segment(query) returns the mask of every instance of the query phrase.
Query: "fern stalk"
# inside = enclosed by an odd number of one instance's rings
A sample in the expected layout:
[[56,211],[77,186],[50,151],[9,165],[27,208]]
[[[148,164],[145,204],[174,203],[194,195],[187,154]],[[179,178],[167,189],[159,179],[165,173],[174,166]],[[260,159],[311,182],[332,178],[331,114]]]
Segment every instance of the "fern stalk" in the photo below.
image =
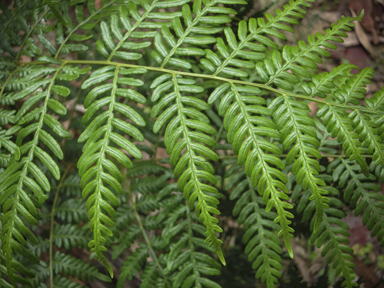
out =
[[15,70],[11,72],[6,80],[2,86],[0,92],[0,100],[1,98],[2,97],[6,87],[9,81],[16,72],[17,74],[18,70],[23,66],[17,66]]
[[[237,84],[251,86],[270,91],[276,93],[280,95],[284,95],[300,99],[340,108],[345,110],[354,109],[371,114],[378,115],[384,115],[384,111],[377,111],[369,108],[352,105],[348,105],[330,101],[323,100],[306,96],[299,94],[292,93],[274,88],[267,85],[239,80],[226,78],[217,76],[215,77],[211,75],[194,73],[190,72],[178,71],[167,69],[149,66],[138,65],[115,62],[92,60],[64,60],[60,59],[63,65],[69,64],[88,65],[100,65],[105,66],[110,65],[123,67],[130,68],[143,68],[149,71],[153,71],[185,76],[196,78],[201,78],[215,80],[223,82],[227,82],[231,84]],[[36,65],[47,64],[46,62],[36,61],[25,63],[18,62],[18,64],[22,66],[29,65]]]
[[198,280],[200,276],[198,271],[197,269],[197,265],[195,257],[193,257],[193,254],[195,250],[194,245],[192,241],[193,237],[192,224],[191,213],[190,209],[186,203],[186,213],[188,221],[187,232],[189,236],[188,241],[188,245],[190,252],[190,260],[193,266],[193,275],[195,275],[195,282],[197,283],[200,281]]
[[[17,14],[18,11],[16,10],[10,18],[4,25],[2,30],[0,31],[0,35],[4,33],[3,32],[7,29],[9,24],[11,24],[15,16],[16,18]],[[21,6],[17,8],[19,9],[17,10],[22,10],[24,7],[29,1],[30,0],[25,0]]]
[[132,209],[136,220],[140,229],[142,235],[152,258],[155,263],[157,268],[165,281],[167,283],[167,287],[171,288],[170,283],[167,277],[168,276],[165,276],[163,272],[163,268],[160,263],[157,256],[155,251],[152,246],[152,245],[148,236],[148,234],[143,225],[142,222],[141,218],[138,211],[137,211],[135,202],[133,198],[132,192],[130,188],[130,183],[129,185],[128,180],[126,180],[126,185],[128,188],[127,190]]
[[52,265],[53,259],[53,241],[54,223],[55,225],[54,218],[55,210],[57,202],[59,198],[60,190],[66,178],[72,167],[72,165],[68,165],[68,166],[61,177],[59,184],[57,185],[54,199],[51,210],[50,227],[49,246],[49,267],[50,287],[52,288],[54,287],[53,280],[53,269]]
[[[30,29],[28,33],[24,38],[23,42],[20,47],[16,57],[15,60],[15,62],[19,62],[20,56],[21,56],[21,52],[24,46],[29,38],[32,34],[35,28],[41,21],[46,15],[49,11],[47,8],[40,16],[38,19]],[[2,92],[0,92],[0,95],[2,95]]]
[[54,58],[58,59],[62,50],[64,46],[73,34],[74,33],[78,30],[85,24],[89,22],[93,17],[99,14],[105,9],[112,6],[116,1],[117,0],[110,0],[110,2],[104,5],[99,9],[94,12],[95,13],[90,13],[90,14],[85,20],[80,23],[69,32],[67,36],[61,44],[56,53],[54,57]]

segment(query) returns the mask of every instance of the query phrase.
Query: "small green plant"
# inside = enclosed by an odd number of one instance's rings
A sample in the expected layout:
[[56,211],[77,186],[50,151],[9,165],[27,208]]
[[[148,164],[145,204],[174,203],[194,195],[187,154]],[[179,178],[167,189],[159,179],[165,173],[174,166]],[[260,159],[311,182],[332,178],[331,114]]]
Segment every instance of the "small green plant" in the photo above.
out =
[[[347,206],[357,215],[363,215],[363,223],[384,246],[384,196],[379,193],[378,181],[384,177],[384,89],[369,98],[365,97],[365,87],[374,74],[370,67],[353,74],[354,65],[342,64],[331,72],[318,73],[317,66],[336,46],[361,17],[343,17],[323,33],[318,32],[296,46],[278,45],[305,14],[313,0],[292,0],[275,14],[244,21],[233,16],[248,3],[242,0],[80,0],[62,1],[40,0],[15,0],[10,8],[1,3],[0,40],[0,125],[0,192],[1,218],[0,287],[17,287],[18,283],[26,287],[81,287],[81,283],[97,279],[108,282],[118,273],[117,287],[123,287],[126,280],[140,275],[141,287],[221,287],[216,281],[230,246],[221,244],[231,235],[224,222],[233,214],[242,230],[244,250],[258,278],[270,288],[279,283],[283,257],[294,257],[290,239],[295,236],[292,221],[306,222],[312,243],[317,246],[346,287],[354,287],[353,250],[348,245],[349,226],[342,220]],[[97,259],[109,271],[109,277],[98,264],[73,255],[72,247],[79,247],[88,258]],[[316,102],[319,108],[315,117],[310,116],[309,102]],[[118,258],[124,261],[119,267],[114,260]],[[169,157],[160,156],[164,148]]]

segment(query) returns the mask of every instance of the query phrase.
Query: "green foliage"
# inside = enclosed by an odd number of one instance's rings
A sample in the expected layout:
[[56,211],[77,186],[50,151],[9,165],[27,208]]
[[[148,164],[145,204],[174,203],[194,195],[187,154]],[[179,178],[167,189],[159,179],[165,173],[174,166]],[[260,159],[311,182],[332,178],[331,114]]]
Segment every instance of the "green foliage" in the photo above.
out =
[[[291,0],[273,15],[242,20],[234,16],[246,2],[241,0],[101,0],[44,1],[16,0],[9,8],[0,3],[0,199],[1,213],[0,287],[80,287],[97,279],[123,288],[127,280],[138,280],[141,287],[219,287],[221,268],[232,256],[231,237],[242,235],[244,250],[257,278],[269,288],[277,286],[283,271],[283,258],[294,257],[291,239],[296,235],[293,227],[299,215],[304,223],[310,221],[310,241],[320,249],[332,271],[346,287],[356,287],[352,251],[348,245],[349,227],[344,221],[346,206],[362,217],[363,223],[384,246],[384,198],[379,192],[379,182],[384,180],[384,89],[367,98],[365,88],[375,74],[370,67],[352,74],[356,66],[345,63],[328,72],[318,73],[317,67],[336,45],[363,15],[354,18],[343,16],[323,33],[318,32],[296,45],[278,46],[301,20],[314,0]],[[230,210],[237,221],[235,232],[226,226],[231,219]],[[315,116],[309,108],[309,102],[316,102],[319,108]]]

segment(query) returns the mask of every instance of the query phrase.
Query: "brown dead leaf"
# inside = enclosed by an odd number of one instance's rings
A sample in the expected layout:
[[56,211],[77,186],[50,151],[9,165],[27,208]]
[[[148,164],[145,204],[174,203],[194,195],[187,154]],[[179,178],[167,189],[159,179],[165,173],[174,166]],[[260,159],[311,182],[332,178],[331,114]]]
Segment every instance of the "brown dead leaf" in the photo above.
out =
[[[356,266],[355,269],[354,269],[357,275],[362,276],[362,282],[364,283],[365,287],[372,287],[381,281],[380,280],[380,279],[376,274],[373,268],[366,265],[361,261],[355,257],[353,261]],[[384,288],[384,284],[380,282],[379,286],[375,286],[378,288]]]
[[[358,38],[363,47],[368,51],[371,55],[372,56],[376,57],[377,55],[376,51],[373,48],[371,44],[367,35],[361,25],[360,22],[356,21],[354,21],[355,27],[355,31]],[[353,17],[356,17],[356,12],[355,14],[354,10],[350,9],[351,12]]]
[[353,10],[356,14],[360,14],[363,9],[364,9],[365,13],[361,23],[360,23],[363,28],[371,33],[373,37],[373,42],[376,46],[379,43],[378,36],[375,26],[374,16],[373,9],[373,1],[371,0],[367,0],[363,1],[359,0],[349,0],[348,5],[350,10]]

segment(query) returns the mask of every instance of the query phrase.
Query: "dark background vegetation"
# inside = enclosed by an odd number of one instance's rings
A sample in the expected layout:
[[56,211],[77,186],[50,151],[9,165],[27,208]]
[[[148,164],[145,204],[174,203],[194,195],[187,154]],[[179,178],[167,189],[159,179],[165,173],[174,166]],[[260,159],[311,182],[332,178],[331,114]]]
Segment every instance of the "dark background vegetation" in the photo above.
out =
[[[344,43],[338,44],[338,49],[330,51],[332,56],[319,65],[319,71],[332,71],[333,68],[342,63],[349,63],[354,64],[361,68],[372,67],[376,72],[372,83],[368,85],[367,92],[372,95],[384,85],[384,0],[317,0],[309,11],[307,15],[295,29],[295,34],[287,34],[287,44],[294,45],[301,40],[306,40],[307,36],[319,31],[323,31],[343,15],[349,16],[354,14],[358,15],[364,8],[365,14],[362,22],[358,23],[354,31],[348,32],[349,36]],[[302,223],[299,215],[295,215],[293,226],[296,232],[292,242],[295,257],[292,262],[287,256],[283,264],[283,275],[277,287],[286,288],[316,287],[321,288],[329,287],[329,282],[334,280],[328,270],[324,259],[320,257],[319,249],[313,247],[309,241],[309,223]],[[255,280],[255,274],[244,252],[244,246],[241,241],[243,233],[235,220],[229,220],[232,213],[233,203],[227,199],[222,199],[220,209],[226,222],[222,221],[221,225],[224,229],[223,237],[224,243],[223,247],[225,252],[228,265],[222,269],[222,275],[214,279],[225,288],[232,288],[265,287],[265,285]],[[361,217],[354,217],[351,212],[347,211],[348,216],[344,219],[351,229],[350,243],[354,250],[355,273],[359,278],[360,287],[369,288],[373,287],[384,288],[384,284],[382,280],[384,276],[384,252],[375,238],[370,238],[370,232],[362,224]],[[240,9],[235,17],[239,20],[247,20],[253,17],[260,17],[265,13],[273,13],[277,8],[281,8],[286,2],[285,0],[254,0],[248,2],[247,6]],[[64,154],[69,155],[74,159],[79,158],[72,152],[79,151],[77,141],[73,139],[67,141]],[[88,261],[89,253],[84,249],[72,248],[72,255]],[[94,288],[113,287],[113,283],[104,283],[96,280],[92,283],[82,283]],[[126,287],[136,288],[141,284],[138,278],[126,283]],[[159,148],[160,153],[159,157],[167,157],[164,149]],[[120,268],[122,263],[118,259],[111,263]],[[316,114],[317,106],[311,104],[312,113]],[[341,287],[341,281],[336,280],[335,287]],[[103,269],[96,261],[91,263]],[[381,193],[384,193],[384,185],[381,185]],[[7,5],[13,1],[6,0]]]

